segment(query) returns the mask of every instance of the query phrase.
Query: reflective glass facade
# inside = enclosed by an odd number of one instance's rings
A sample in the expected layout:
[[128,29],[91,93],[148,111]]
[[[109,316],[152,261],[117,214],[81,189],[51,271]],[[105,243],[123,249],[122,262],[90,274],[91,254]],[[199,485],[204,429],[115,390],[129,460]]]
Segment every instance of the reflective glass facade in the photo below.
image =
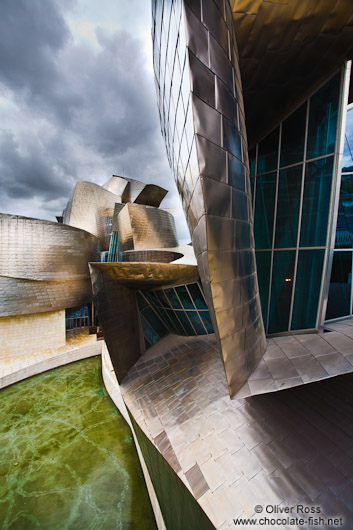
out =
[[114,231],[113,231],[110,238],[110,242],[108,255],[106,261],[111,262],[117,262],[122,261],[122,258],[121,253],[119,247],[119,243],[118,232]]
[[89,306],[87,305],[81,306],[83,307],[65,309],[65,320],[66,330],[70,330],[87,327],[91,324],[90,319]]
[[264,139],[250,152],[251,186],[253,193],[254,217],[255,221],[254,232],[259,285],[263,317],[267,333],[272,334],[295,330],[316,328],[321,294],[324,286],[323,279],[325,257],[330,244],[328,231],[332,207],[336,137],[338,125],[338,111],[341,88],[341,74],[339,73],[313,95]]
[[333,259],[326,315],[326,320],[344,317],[352,314],[352,280],[353,218],[353,126],[353,109],[351,105],[346,115],[347,117],[341,179],[338,213],[336,230],[335,249],[333,255]]
[[188,336],[210,334],[213,330],[208,309],[199,283],[195,283],[169,288],[150,291],[137,291],[137,297],[141,320],[142,328],[147,348],[169,333]]

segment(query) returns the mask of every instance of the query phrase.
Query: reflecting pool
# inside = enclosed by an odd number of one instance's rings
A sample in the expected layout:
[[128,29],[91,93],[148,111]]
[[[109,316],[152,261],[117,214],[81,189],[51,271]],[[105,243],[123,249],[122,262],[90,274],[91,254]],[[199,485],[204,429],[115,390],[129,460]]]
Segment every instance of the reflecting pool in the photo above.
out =
[[55,369],[13,385],[0,391],[0,526],[2,530],[63,529],[92,530],[104,529],[139,530],[155,530],[156,526],[145,483],[130,430],[126,423],[107,394],[101,376],[101,361],[98,356]]

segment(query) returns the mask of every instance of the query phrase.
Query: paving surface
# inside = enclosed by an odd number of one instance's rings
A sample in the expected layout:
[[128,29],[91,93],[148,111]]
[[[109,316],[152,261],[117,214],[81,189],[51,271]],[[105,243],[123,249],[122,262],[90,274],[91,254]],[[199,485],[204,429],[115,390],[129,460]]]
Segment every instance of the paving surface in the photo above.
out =
[[[323,518],[320,528],[353,528],[353,373],[281,391],[247,398],[230,400],[221,359],[214,336],[188,338],[169,336],[150,349],[133,367],[121,385],[125,402],[142,429],[159,450],[196,498],[217,529],[244,528],[234,524],[233,518],[259,516],[254,513],[256,504],[264,507],[270,505],[294,507],[291,513],[295,515],[299,505],[318,508],[322,511],[314,516]],[[342,332],[325,333],[320,354],[310,353],[325,370],[325,378],[334,375],[330,362],[333,353],[346,344],[341,359],[349,364],[353,353],[352,342],[344,332],[349,333],[351,324],[346,322],[340,328]],[[292,529],[319,528],[309,524],[263,525],[250,528]],[[270,340],[268,353],[283,349],[283,344],[295,344],[291,341]],[[342,518],[342,524],[327,524],[328,517]],[[298,343],[306,351],[309,339],[302,336]],[[294,364],[291,357],[290,366],[299,373]],[[272,518],[279,515],[266,513],[262,514]],[[294,350],[285,346],[286,352]],[[289,357],[281,354],[287,362]],[[304,383],[304,373],[300,377]]]
[[88,328],[69,331],[66,334],[66,344],[62,347],[45,350],[38,353],[11,355],[4,353],[0,355],[0,389],[25,378],[73,361],[100,354],[102,350],[103,341],[97,341],[96,335],[88,335]]
[[268,345],[265,355],[247,382],[235,397],[246,397],[280,390],[317,381],[353,371],[353,318],[329,324],[325,328],[326,332],[319,334],[312,334],[290,335],[268,339]]

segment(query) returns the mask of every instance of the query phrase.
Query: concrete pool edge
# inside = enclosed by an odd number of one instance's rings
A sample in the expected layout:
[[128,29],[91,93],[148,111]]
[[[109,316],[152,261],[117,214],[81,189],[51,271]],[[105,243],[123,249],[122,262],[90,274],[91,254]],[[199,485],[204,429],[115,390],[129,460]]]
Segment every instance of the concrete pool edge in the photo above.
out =
[[32,362],[29,361],[26,365],[18,368],[13,371],[0,376],[0,389],[4,388],[18,382],[33,376],[58,367],[101,354],[102,350],[103,341],[98,341],[91,344],[79,347],[77,347],[65,352]]
[[102,376],[105,387],[110,397],[118,409],[129,426],[133,437],[148,491],[158,530],[167,530],[164,521],[157,497],[138,441],[133,427],[125,404],[121,392],[119,384],[116,378],[115,374],[105,342],[104,342],[101,355],[102,361]]

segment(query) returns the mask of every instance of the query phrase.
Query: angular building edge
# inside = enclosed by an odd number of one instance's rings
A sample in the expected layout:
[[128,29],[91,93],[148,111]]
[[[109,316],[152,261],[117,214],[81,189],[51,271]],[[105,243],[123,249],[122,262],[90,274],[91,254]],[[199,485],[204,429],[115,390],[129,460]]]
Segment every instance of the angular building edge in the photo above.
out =
[[[174,61],[173,52],[184,65],[181,70],[169,63],[168,68],[172,72],[172,85],[181,86],[175,113],[184,116],[184,125],[173,135],[172,117],[166,115],[162,95],[172,97],[172,93],[167,91],[166,68],[155,63],[155,73],[162,132],[166,144],[168,157],[177,185],[190,231],[204,291],[223,359],[230,395],[234,395],[245,382],[264,354],[266,347],[266,340],[262,317],[256,271],[247,143],[238,54],[230,8],[228,2],[224,12],[219,11],[211,0],[203,3],[203,15],[192,10],[186,1],[182,3],[181,13],[174,7],[170,10],[172,23],[177,25],[178,41],[174,43],[170,37],[169,47],[176,47],[166,58]],[[165,50],[160,50],[161,28],[153,18],[154,55],[164,57]],[[164,6],[164,13],[158,13],[161,18],[170,11]],[[155,9],[162,11],[161,5],[158,1]],[[175,129],[180,125],[178,119]]]

